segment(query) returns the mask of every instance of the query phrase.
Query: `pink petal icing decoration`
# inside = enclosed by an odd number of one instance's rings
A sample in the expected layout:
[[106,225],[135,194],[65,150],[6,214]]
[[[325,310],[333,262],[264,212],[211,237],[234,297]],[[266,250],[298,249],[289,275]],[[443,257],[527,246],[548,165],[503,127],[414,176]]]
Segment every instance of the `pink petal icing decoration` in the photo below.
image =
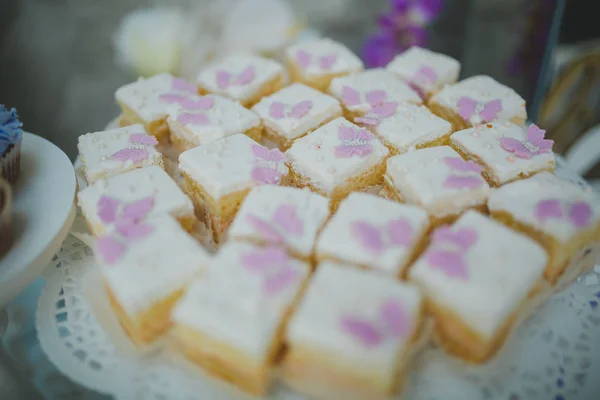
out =
[[397,102],[385,102],[383,103],[375,106],[371,109],[370,113],[372,113],[380,117],[380,118],[384,118],[392,116],[396,111],[398,104]]
[[285,117],[284,112],[285,106],[283,103],[275,101],[275,102],[271,103],[270,107],[269,108],[269,116],[273,118],[280,119]]
[[459,278],[464,280],[468,280],[468,273],[466,263],[462,254],[454,251],[438,249],[432,249],[426,253],[425,258],[431,267],[442,270],[448,277]]
[[182,91],[190,93],[196,93],[197,91],[196,87],[195,86],[180,78],[173,77],[172,82],[172,89],[175,90]]
[[408,335],[410,326],[410,319],[402,304],[395,300],[388,300],[382,304],[380,312],[383,322],[385,323],[386,329],[393,337],[403,337]]
[[153,136],[141,133],[137,133],[135,134],[131,134],[129,137],[129,142],[132,143],[145,144],[143,145],[154,146],[158,144],[158,143],[157,139]]
[[471,228],[466,228],[454,229],[448,226],[443,226],[434,231],[431,238],[433,244],[437,244],[441,242],[449,242],[458,246],[464,250],[468,250],[477,241],[478,235],[476,230]]
[[492,121],[497,118],[498,113],[502,111],[502,104],[501,100],[497,99],[486,103],[483,110],[479,114],[483,121],[486,122]]
[[228,87],[232,78],[232,74],[224,70],[220,70],[216,72],[216,81],[217,85],[220,89],[224,89]]
[[[375,106],[383,103],[387,97],[387,95],[386,91],[382,90],[375,90],[368,92],[366,95],[366,99],[368,103],[372,106]],[[395,112],[395,107],[394,110]]]
[[150,225],[142,223],[137,223],[126,220],[121,221],[117,221],[115,224],[115,228],[120,235],[126,238],[131,239],[139,239],[143,238],[147,236],[151,233],[153,229]]
[[342,89],[342,102],[347,105],[350,106],[359,105],[361,102],[360,97],[360,93],[354,89],[348,86],[344,86]]
[[251,179],[256,182],[264,184],[277,184],[280,182],[280,178],[282,174],[277,170],[269,168],[261,167],[255,167],[251,172]]
[[350,158],[354,156],[362,157],[371,153],[373,148],[367,144],[363,145],[352,145],[340,146],[335,148],[335,153],[336,157],[343,158]]
[[363,129],[356,129],[353,127],[340,126],[338,129],[338,137],[343,140],[343,145],[335,148],[334,150],[336,157],[343,158],[348,158],[354,156],[362,157],[371,153],[373,149],[369,142],[373,139],[373,135]]
[[305,69],[310,65],[311,61],[311,57],[309,53],[303,50],[298,50],[296,54],[296,61],[301,68]]
[[97,205],[98,211],[98,216],[103,223],[106,224],[112,223],[116,220],[117,212],[119,206],[119,202],[115,199],[104,195],[100,197]]
[[184,125],[206,125],[210,122],[207,116],[203,113],[182,113],[177,116],[178,122]]
[[502,111],[502,105],[501,100],[497,99],[486,103],[483,105],[483,109],[477,114],[477,106],[480,104],[475,100],[468,97],[462,97],[457,101],[459,115],[465,120],[468,120],[474,116],[477,115],[485,122],[489,122],[494,120],[499,112]]
[[269,268],[283,265],[289,261],[287,254],[282,248],[273,246],[264,247],[242,255],[241,262],[245,267],[255,271],[264,271]]
[[257,217],[253,215],[248,215],[247,218],[248,223],[258,232],[261,238],[271,243],[279,244],[284,242],[284,240],[280,233],[266,221]]
[[450,169],[458,171],[467,172],[481,173],[482,169],[480,166],[472,161],[466,161],[459,157],[445,157],[444,160],[445,163]]
[[273,221],[285,231],[289,234],[296,235],[301,235],[303,232],[303,223],[301,219],[297,215],[295,207],[291,205],[285,204],[281,204],[277,209],[274,214]]
[[249,83],[254,79],[255,75],[255,70],[254,66],[246,66],[240,73],[236,78],[234,81],[234,84],[239,85],[245,85]]
[[153,196],[149,196],[124,206],[120,218],[126,220],[130,221],[137,222],[145,218],[151,211],[153,206],[154,200]]
[[582,228],[587,226],[590,224],[592,216],[592,210],[589,204],[585,202],[580,201],[572,204],[570,208],[568,217],[572,224],[577,228]]
[[431,84],[435,84],[439,78],[437,74],[431,67],[424,65],[419,68],[412,80],[412,83],[421,86]]
[[304,116],[309,113],[313,106],[313,105],[312,101],[308,100],[303,100],[305,101],[301,101],[292,107],[292,111],[289,115],[296,118],[300,118]]
[[475,114],[475,110],[477,105],[476,101],[468,97],[461,97],[458,101],[457,106],[458,104],[458,113],[464,120],[468,120]]
[[351,224],[350,229],[352,234],[357,242],[368,251],[377,255],[385,250],[385,245],[383,241],[381,230],[366,222],[362,221],[358,221]]
[[185,98],[181,104],[183,108],[188,109],[199,109],[206,110],[211,109],[214,103],[214,98],[208,96],[204,96],[195,100],[191,98]]
[[549,152],[552,150],[554,141],[550,140],[544,139],[545,131],[532,124],[528,129],[528,136],[527,140],[523,141],[508,137],[504,137],[500,139],[500,146],[504,149],[515,154],[518,158],[529,159],[536,155]]
[[337,59],[336,55],[334,54],[329,54],[324,56],[320,57],[319,62],[320,67],[323,69],[328,70],[332,68],[335,63]]
[[293,269],[287,264],[284,264],[277,273],[272,276],[267,277],[264,283],[264,289],[267,295],[272,295],[278,293],[288,287],[292,283],[296,280],[297,276],[297,272]]
[[545,139],[545,135],[546,131],[541,129],[534,124],[531,124],[528,129],[528,140],[531,144],[537,148],[536,154],[551,152],[554,142],[553,140]]
[[125,245],[119,242],[110,236],[105,236],[97,239],[96,242],[96,249],[106,263],[111,264],[115,263],[123,254],[125,251]]
[[266,161],[279,162],[283,161],[285,158],[284,154],[278,149],[269,149],[263,146],[254,144],[252,147],[253,154],[258,158]]
[[128,149],[123,149],[111,155],[111,159],[113,159],[124,162],[129,160],[135,163],[139,163],[146,159],[150,154],[144,149],[132,149],[126,148]]
[[563,212],[560,201],[556,199],[547,199],[539,202],[536,206],[534,214],[537,219],[542,223],[545,223],[546,220],[550,218],[554,218],[558,219],[563,217]]
[[413,231],[412,227],[407,219],[402,218],[388,222],[387,227],[387,232],[390,239],[391,244],[395,245],[404,246],[410,246],[412,239],[413,235]]
[[364,117],[358,117],[353,121],[360,124],[374,126],[379,124],[380,120],[376,118]]
[[526,147],[526,143],[513,138],[507,137],[503,137],[500,141],[501,147],[507,151],[515,154],[519,158],[526,159],[530,159],[533,155],[530,149]]
[[374,347],[381,343],[383,339],[382,333],[378,330],[376,326],[370,322],[354,317],[342,317],[341,324],[342,329],[356,339],[363,345],[366,347]]
[[184,102],[187,97],[183,95],[182,95],[170,93],[166,94],[163,94],[159,96],[159,102],[163,103],[172,104],[180,104]]
[[474,189],[479,187],[484,184],[484,179],[480,176],[471,176],[453,175],[449,175],[444,182],[444,187],[448,188],[457,189],[461,189],[465,188],[470,189]]

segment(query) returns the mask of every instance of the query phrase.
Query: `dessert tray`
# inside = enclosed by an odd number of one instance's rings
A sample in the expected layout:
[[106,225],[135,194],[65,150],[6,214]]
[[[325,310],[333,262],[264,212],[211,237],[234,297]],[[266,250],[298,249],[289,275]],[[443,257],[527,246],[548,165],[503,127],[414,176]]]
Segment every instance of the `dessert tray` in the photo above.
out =
[[[519,326],[496,357],[486,365],[474,366],[465,364],[449,357],[435,347],[426,347],[419,357],[408,382],[404,398],[429,400],[448,399],[592,399],[600,390],[600,382],[592,378],[600,373],[600,267],[596,267],[555,294],[530,317]],[[84,228],[82,217],[78,215],[72,232],[63,243],[62,248],[45,273],[47,284],[39,300],[37,326],[40,343],[50,359],[63,374],[84,387],[125,400],[142,399],[170,399],[174,400],[209,399],[245,399],[250,397],[207,377],[197,370],[166,354],[138,355],[130,351],[104,329],[109,325],[100,323],[83,293],[86,279],[95,263],[91,250],[85,242],[91,237],[80,234]],[[585,186],[583,179],[565,168],[561,159],[557,157],[557,176]],[[268,399],[298,400],[302,397],[278,385]]]
[[14,189],[13,210],[15,229],[15,242],[9,251],[0,261],[0,309],[37,277],[57,251],[68,233],[76,214],[75,197],[77,184],[73,167],[69,159],[60,149],[50,142],[34,134],[24,132],[21,159],[21,175]]

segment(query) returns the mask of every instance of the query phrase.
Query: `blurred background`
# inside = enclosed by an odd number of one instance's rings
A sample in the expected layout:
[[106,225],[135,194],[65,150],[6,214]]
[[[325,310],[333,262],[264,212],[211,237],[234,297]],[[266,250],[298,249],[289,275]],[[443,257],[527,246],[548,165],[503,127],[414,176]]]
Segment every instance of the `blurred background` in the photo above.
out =
[[[119,113],[113,97],[116,88],[141,76],[168,71],[192,80],[205,63],[232,52],[249,51],[277,57],[280,49],[291,42],[321,35],[329,36],[344,43],[362,57],[369,66],[383,66],[396,55],[415,44],[448,54],[462,62],[462,78],[478,74],[487,74],[518,91],[527,100],[530,119],[545,128],[556,143],[555,150],[570,157],[575,168],[591,177],[600,177],[598,163],[600,151],[600,27],[590,7],[594,2],[578,0],[307,0],[2,0],[0,16],[0,104],[17,108],[27,130],[48,138],[75,160],[77,137],[87,132],[100,130]],[[39,367],[52,372],[52,367],[39,351],[30,319],[23,317],[23,307],[36,308],[26,293],[22,302],[11,311],[11,321],[18,322],[3,339],[9,362],[0,363],[0,399],[35,398],[29,391],[43,392],[42,387],[57,387],[62,395],[42,394],[47,398],[97,398],[66,383],[56,371],[49,373],[53,380],[26,389]],[[13,365],[15,370],[7,373],[2,365]]]

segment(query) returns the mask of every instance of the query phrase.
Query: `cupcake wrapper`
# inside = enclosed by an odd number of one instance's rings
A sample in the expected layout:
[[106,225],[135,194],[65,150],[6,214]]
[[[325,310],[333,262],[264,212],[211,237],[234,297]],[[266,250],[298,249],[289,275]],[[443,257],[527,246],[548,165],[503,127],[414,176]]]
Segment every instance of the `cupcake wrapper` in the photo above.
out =
[[21,140],[9,148],[4,155],[0,158],[0,170],[2,173],[2,177],[8,181],[9,183],[14,184],[19,176],[20,168],[21,142]]

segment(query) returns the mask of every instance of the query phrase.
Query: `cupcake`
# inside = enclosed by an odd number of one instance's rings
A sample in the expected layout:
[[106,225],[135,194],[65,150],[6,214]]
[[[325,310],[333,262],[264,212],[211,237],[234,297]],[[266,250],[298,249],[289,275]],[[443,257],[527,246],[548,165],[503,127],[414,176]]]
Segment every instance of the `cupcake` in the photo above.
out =
[[2,177],[9,181],[9,183],[14,183],[19,175],[20,163],[20,156],[22,137],[22,123],[18,120],[18,116],[15,109],[8,110],[2,105],[0,105],[0,169]]
[[0,178],[0,258],[8,249],[12,241],[11,220],[11,187],[6,181]]

